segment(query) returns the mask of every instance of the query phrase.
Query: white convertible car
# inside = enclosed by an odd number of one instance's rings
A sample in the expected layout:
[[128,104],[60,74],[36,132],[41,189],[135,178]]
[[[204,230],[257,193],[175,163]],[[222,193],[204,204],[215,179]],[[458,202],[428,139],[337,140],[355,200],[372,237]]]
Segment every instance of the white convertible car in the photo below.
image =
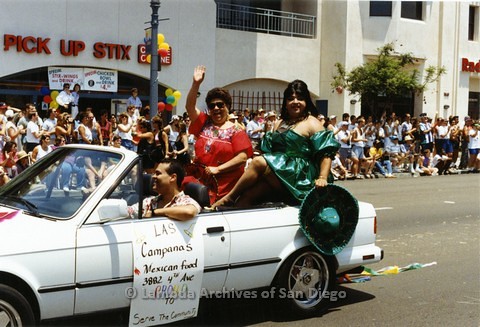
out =
[[[165,217],[141,219],[141,207],[132,214],[130,206],[141,201],[148,186],[141,172],[141,158],[135,153],[127,150],[95,146],[67,145],[52,152],[0,189],[0,326],[16,326],[38,324],[43,320],[129,307],[132,299],[125,292],[132,287],[134,278],[134,263],[132,229],[167,221]],[[320,295],[335,288],[335,276],[363,265],[375,263],[383,259],[383,251],[375,245],[376,229],[376,212],[371,204],[359,202],[359,219],[355,232],[346,247],[335,256],[323,255],[312,246],[299,227],[298,208],[277,203],[267,204],[253,208],[200,213],[196,219],[197,228],[201,231],[204,251],[202,289],[213,291],[229,289],[242,290],[260,289],[273,286],[283,287],[288,291],[303,290],[304,296],[285,299],[285,304],[294,312],[308,314],[328,305],[328,297]],[[78,188],[89,165],[105,170],[105,177],[89,190]],[[323,292],[306,292],[307,287],[312,287]]]

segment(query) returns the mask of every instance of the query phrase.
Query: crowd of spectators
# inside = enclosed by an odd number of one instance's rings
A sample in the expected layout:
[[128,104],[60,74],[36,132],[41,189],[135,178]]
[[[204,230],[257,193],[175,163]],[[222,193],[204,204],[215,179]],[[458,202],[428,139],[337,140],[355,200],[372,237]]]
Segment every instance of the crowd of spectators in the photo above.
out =
[[[0,103],[0,186],[24,170],[28,164],[39,160],[57,147],[70,143],[91,144],[107,146],[121,146],[145,155],[145,170],[152,173],[157,162],[165,158],[177,159],[186,166],[195,159],[194,145],[197,139],[189,133],[190,119],[186,112],[183,116],[174,115],[165,126],[160,112],[156,117],[150,117],[149,106],[143,107],[137,96],[138,91],[134,89],[126,111],[116,116],[103,109],[96,118],[91,108],[86,108],[74,117],[67,108],[50,108],[42,119],[33,104],[27,103],[23,109],[13,108],[4,103]],[[478,154],[480,150],[480,124],[467,116],[460,121],[458,116],[432,118],[423,113],[418,117],[389,115],[385,114],[375,121],[372,117],[358,117],[344,113],[339,121],[335,115],[325,117],[320,114],[318,118],[325,128],[332,131],[341,147],[332,163],[331,171],[335,180],[380,178],[395,178],[397,173],[402,172],[417,176],[445,175],[457,173],[459,169],[472,173],[478,173],[480,166]],[[231,110],[228,119],[237,129],[245,132],[251,143],[255,156],[260,153],[260,143],[266,132],[272,131],[279,114],[273,110],[268,112],[261,108],[254,111],[246,108],[242,110]]]
[[396,178],[395,173],[405,172],[415,176],[423,175],[427,176],[452,174],[457,173],[460,169],[470,173],[478,173],[480,166],[478,155],[480,150],[479,123],[472,120],[469,116],[465,116],[461,125],[458,116],[452,116],[447,119],[441,117],[429,118],[425,112],[416,117],[407,114],[403,117],[397,117],[394,112],[388,116],[384,114],[376,121],[371,117],[355,116],[344,113],[341,121],[337,123],[337,116],[324,117],[320,115],[319,119],[325,120],[325,126],[333,131],[341,145],[337,158],[332,165],[332,171],[337,179],[361,179],[382,176],[386,178]]

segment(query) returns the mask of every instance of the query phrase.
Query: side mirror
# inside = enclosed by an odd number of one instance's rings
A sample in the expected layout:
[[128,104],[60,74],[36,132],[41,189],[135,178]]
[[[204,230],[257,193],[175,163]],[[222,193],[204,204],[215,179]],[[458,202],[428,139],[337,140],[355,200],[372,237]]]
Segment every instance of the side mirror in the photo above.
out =
[[88,219],[87,224],[104,223],[117,220],[130,218],[130,214],[129,214],[126,200],[120,199],[103,199],[99,204],[96,209],[92,214],[92,216]]

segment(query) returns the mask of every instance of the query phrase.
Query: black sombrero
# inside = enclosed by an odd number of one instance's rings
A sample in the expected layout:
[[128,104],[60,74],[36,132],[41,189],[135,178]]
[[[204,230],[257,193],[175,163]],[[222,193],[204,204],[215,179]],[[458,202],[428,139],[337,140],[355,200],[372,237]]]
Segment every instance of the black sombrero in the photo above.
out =
[[358,201],[345,189],[336,185],[330,184],[325,187],[312,189],[307,195],[302,202],[299,213],[299,219],[301,228],[308,240],[322,253],[328,255],[334,255],[342,251],[344,247],[348,244],[355,230],[358,221],[359,213]]

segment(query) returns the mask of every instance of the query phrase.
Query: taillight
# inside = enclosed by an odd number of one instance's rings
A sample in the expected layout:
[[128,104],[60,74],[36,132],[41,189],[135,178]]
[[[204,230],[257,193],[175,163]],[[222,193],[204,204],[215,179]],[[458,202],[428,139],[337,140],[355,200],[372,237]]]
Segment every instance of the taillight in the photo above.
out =
[[374,234],[378,233],[377,232],[377,218],[375,215],[374,220]]

